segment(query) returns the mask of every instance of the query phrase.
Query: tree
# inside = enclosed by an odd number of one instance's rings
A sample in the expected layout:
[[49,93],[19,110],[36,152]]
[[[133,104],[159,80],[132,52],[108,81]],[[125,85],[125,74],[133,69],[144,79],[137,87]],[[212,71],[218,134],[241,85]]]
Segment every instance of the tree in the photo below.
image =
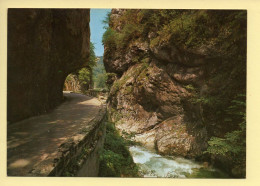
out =
[[97,57],[98,60],[97,61],[96,65],[93,69],[93,79],[95,87],[96,88],[104,88],[102,89],[106,88],[106,82],[107,76],[106,78],[106,73],[103,62],[103,57],[101,56],[102,57]]

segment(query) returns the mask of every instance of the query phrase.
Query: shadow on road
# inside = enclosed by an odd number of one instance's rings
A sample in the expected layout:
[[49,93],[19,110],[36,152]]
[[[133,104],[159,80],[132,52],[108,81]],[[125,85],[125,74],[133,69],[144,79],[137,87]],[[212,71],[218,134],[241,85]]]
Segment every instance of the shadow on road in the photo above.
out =
[[36,166],[43,161],[47,163],[53,163],[53,158],[57,155],[59,146],[83,128],[87,126],[90,121],[98,114],[101,104],[96,98],[93,98],[79,94],[71,93],[64,93],[66,101],[49,113],[43,115],[30,118],[7,126],[7,174],[10,176],[25,176]]

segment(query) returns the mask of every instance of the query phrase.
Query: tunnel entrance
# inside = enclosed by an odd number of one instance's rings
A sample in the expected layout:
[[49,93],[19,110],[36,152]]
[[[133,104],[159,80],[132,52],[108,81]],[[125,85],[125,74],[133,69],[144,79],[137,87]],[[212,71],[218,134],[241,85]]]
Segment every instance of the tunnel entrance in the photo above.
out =
[[72,92],[85,94],[89,91],[93,90],[96,91],[105,91],[107,90],[106,79],[107,81],[106,73],[103,62],[103,56],[98,56],[97,58],[95,55],[95,64],[94,62],[92,66],[82,68],[74,72],[69,74],[66,78],[64,82],[63,91],[70,91]]
[[93,88],[93,75],[92,68],[90,67],[85,67],[87,68],[82,68],[79,70],[69,74],[66,78],[64,82],[63,91],[71,91],[77,93],[86,93],[86,91]]

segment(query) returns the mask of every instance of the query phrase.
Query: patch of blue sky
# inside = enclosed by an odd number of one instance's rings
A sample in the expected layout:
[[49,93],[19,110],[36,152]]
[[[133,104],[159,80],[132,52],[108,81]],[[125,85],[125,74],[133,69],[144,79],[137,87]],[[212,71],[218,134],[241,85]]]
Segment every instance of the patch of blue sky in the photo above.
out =
[[93,44],[94,44],[95,48],[95,52],[96,56],[103,56],[104,51],[104,47],[102,44],[102,37],[105,31],[104,25],[105,26],[106,26],[103,22],[105,19],[107,15],[111,10],[112,9],[91,9],[90,12],[90,28],[91,34],[90,39]]

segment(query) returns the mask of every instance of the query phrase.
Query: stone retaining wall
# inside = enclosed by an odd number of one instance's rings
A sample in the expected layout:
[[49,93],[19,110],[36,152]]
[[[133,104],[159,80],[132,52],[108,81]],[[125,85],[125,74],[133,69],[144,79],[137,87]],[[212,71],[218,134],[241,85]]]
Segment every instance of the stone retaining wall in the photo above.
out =
[[98,114],[96,118],[95,118],[87,124],[85,128],[80,131],[75,135],[64,143],[59,147],[59,152],[57,158],[54,159],[53,168],[50,172],[50,169],[45,167],[44,165],[40,165],[35,168],[29,176],[84,176],[88,177],[92,176],[98,176],[99,164],[99,152],[103,146],[105,135],[106,106],[103,105]]

